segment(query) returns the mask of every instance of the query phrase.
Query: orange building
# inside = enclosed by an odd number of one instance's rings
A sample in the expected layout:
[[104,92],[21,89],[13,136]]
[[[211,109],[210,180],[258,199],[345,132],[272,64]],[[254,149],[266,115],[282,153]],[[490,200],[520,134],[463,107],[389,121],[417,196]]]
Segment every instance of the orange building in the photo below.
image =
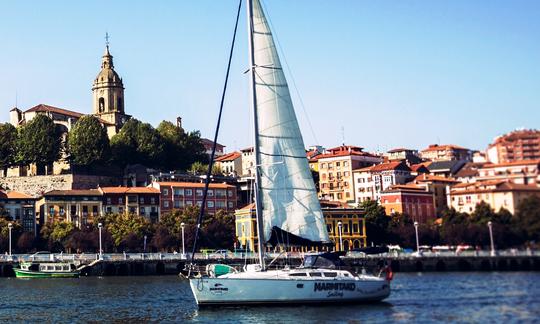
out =
[[325,153],[317,156],[319,169],[319,180],[320,186],[319,199],[349,203],[354,202],[354,188],[352,170],[365,167],[382,162],[382,158],[377,156],[363,151],[361,147],[343,145],[338,147],[330,149]]
[[472,161],[472,154],[471,150],[455,145],[450,144],[444,145],[432,144],[427,148],[421,151],[420,155],[424,159],[432,161],[446,161],[461,160]]
[[381,192],[381,204],[389,215],[396,213],[406,214],[410,216],[412,220],[421,223],[425,223],[436,218],[435,206],[433,193],[428,188],[411,184],[405,185],[395,185]]
[[531,160],[540,159],[540,130],[517,130],[496,138],[493,143],[488,146],[487,152],[487,156],[490,162],[495,163],[505,163],[523,160]]

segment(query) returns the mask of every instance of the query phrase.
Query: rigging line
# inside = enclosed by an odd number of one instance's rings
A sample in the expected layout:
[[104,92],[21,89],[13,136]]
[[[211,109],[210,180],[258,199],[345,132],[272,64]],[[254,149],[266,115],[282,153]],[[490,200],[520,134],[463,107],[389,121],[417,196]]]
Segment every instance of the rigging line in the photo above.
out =
[[221,99],[220,106],[216,128],[214,136],[214,140],[206,177],[202,203],[198,217],[196,231],[191,256],[191,263],[193,263],[194,258],[197,247],[198,239],[200,233],[200,229],[204,214],[206,205],[206,201],[209,187],[211,174],[213,166],[217,143],[224,103],[228,82],[232,58],[233,55],[238,25],[242,2],[242,0],[239,0],[239,2],[236,19],[231,46],[223,89]]
[[[288,72],[291,77],[291,80],[296,93],[303,111],[306,117],[307,122],[313,137],[314,137],[316,143],[320,143],[315,133],[310,119],[299,91],[294,77],[291,70],[281,45],[279,39],[275,33],[275,29],[273,25],[269,16],[269,14],[266,18],[271,28],[271,32],[272,30],[274,35],[273,35],[278,47],[284,62]],[[266,12],[269,12],[263,1],[260,2]]]

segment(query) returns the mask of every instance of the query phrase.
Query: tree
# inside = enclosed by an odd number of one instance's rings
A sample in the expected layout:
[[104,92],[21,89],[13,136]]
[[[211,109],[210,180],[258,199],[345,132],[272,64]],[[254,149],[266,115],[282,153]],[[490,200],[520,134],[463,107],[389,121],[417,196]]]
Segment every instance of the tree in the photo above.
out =
[[17,221],[13,221],[4,217],[0,217],[0,251],[7,251],[9,246],[9,229],[8,224],[12,223],[11,235],[12,250],[16,248],[16,243],[19,237],[22,233],[22,227]]
[[8,123],[4,124],[0,124],[0,170],[4,170],[4,176],[6,176],[8,168],[14,166],[16,161],[16,157],[17,129],[12,125]]
[[387,239],[387,231],[390,221],[390,217],[387,216],[384,207],[378,204],[378,202],[373,200],[369,200],[361,203],[359,207],[365,210],[366,228],[367,233],[369,240],[377,244],[382,244],[386,243]]
[[71,160],[75,165],[90,166],[96,163],[107,161],[110,157],[110,144],[106,129],[101,124],[99,120],[94,116],[88,115],[80,118],[68,135],[68,150],[71,156]]
[[188,171],[191,173],[196,174],[204,174],[207,172],[208,166],[198,161],[195,161],[191,166]]
[[486,224],[494,219],[495,213],[489,204],[483,201],[480,201],[480,202],[476,204],[475,209],[471,215],[471,222],[477,224]]
[[44,166],[49,165],[60,158],[61,154],[61,140],[60,135],[52,119],[45,115],[39,114],[26,124],[20,128],[19,134],[16,147],[18,153],[17,158],[18,165],[23,165],[31,163],[36,163],[39,171]]
[[159,166],[161,162],[161,158],[164,151],[164,145],[163,140],[158,132],[149,124],[141,122],[135,119],[130,119],[122,128],[119,133],[114,136],[111,140],[111,147],[113,159],[123,167],[129,164],[133,164],[138,163],[150,166]]
[[107,231],[111,235],[114,246],[121,250],[126,248],[130,250],[135,250],[140,248],[143,244],[143,238],[145,235],[150,236],[152,231],[150,222],[144,217],[132,214],[128,215],[122,214],[107,214],[105,217],[99,220],[104,223]]
[[516,222],[518,226],[521,230],[525,232],[527,239],[536,241],[540,241],[540,197],[536,196],[530,196],[520,201],[517,207],[517,210],[515,214]]

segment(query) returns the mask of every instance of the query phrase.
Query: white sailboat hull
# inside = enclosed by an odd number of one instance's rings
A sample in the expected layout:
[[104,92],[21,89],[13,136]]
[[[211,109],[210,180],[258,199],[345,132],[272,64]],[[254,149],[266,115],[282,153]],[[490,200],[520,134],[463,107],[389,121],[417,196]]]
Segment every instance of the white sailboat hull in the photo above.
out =
[[390,284],[387,280],[371,276],[361,276],[348,279],[312,278],[292,279],[285,276],[280,276],[279,271],[268,271],[255,276],[243,273],[234,275],[214,278],[208,277],[194,278],[190,279],[190,285],[198,305],[237,305],[260,304],[298,304],[321,303],[342,303],[380,301],[389,296],[390,292]]

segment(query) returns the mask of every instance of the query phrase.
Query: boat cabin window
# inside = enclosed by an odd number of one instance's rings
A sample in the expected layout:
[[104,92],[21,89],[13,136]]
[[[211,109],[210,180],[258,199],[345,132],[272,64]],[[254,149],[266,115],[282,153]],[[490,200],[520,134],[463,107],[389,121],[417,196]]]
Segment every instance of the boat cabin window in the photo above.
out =
[[55,271],[59,271],[62,270],[62,266],[55,266]]
[[343,276],[346,277],[350,277],[349,273],[343,273]]
[[298,277],[303,276],[301,277],[305,277],[308,275],[305,273],[290,273],[289,276],[293,276]]
[[309,276],[314,277],[322,277],[322,273],[318,272],[313,272],[309,274],[311,275]]
[[69,271],[69,265],[64,265],[63,268],[64,271]]
[[54,266],[46,266],[46,270],[51,271],[55,270],[54,269]]
[[324,275],[326,277],[337,277],[337,273],[335,272],[325,272]]

